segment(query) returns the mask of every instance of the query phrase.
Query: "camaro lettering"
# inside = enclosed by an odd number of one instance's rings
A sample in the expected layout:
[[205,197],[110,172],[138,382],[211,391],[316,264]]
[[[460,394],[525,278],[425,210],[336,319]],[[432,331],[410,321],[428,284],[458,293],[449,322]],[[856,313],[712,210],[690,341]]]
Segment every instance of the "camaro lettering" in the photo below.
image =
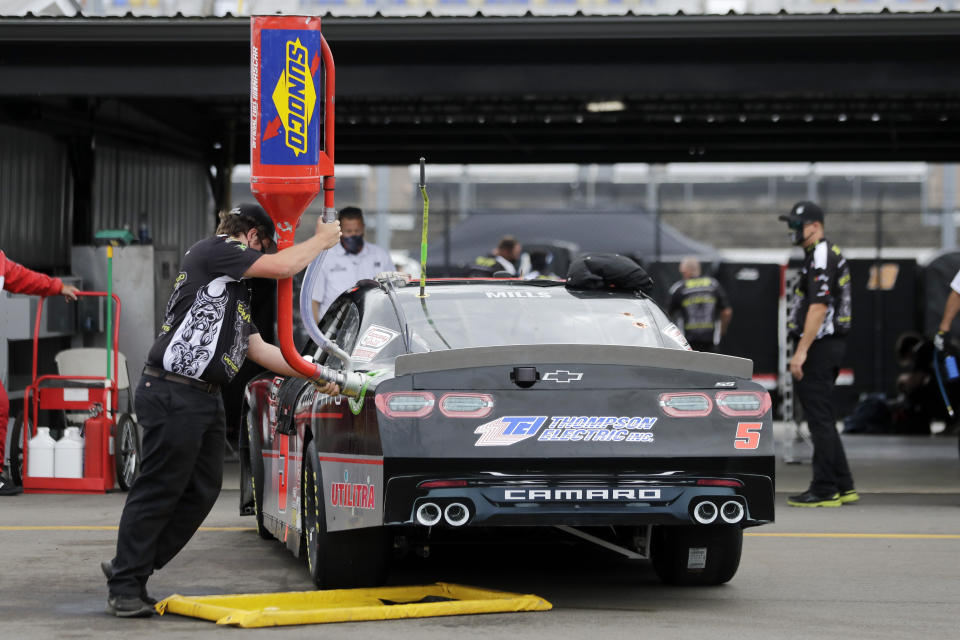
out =
[[525,501],[529,502],[546,501],[640,501],[659,500],[661,496],[661,489],[641,488],[612,488],[574,489],[508,489],[504,490],[504,501]]

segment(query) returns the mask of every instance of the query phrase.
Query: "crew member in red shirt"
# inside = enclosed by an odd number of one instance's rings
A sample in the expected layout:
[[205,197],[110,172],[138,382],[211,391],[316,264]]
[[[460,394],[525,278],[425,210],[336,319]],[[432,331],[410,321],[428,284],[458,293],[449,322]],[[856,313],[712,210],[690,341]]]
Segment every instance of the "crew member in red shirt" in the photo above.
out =
[[[0,250],[0,289],[20,294],[37,295],[45,297],[59,294],[63,295],[69,300],[76,300],[78,288],[63,283],[59,278],[54,278],[31,270],[7,258],[2,250]],[[9,413],[9,400],[1,378],[0,380],[0,496],[16,495],[22,492],[22,487],[16,486],[2,475]]]

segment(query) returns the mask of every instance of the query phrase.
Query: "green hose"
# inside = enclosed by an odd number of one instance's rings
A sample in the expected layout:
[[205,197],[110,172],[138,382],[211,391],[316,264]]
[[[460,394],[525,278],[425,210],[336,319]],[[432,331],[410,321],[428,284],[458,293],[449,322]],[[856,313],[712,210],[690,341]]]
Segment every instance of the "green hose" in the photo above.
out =
[[428,223],[429,201],[425,186],[425,159],[420,157],[420,181],[419,186],[423,200],[422,232],[421,243],[421,264],[420,287],[419,297],[424,298],[426,272],[428,233]]

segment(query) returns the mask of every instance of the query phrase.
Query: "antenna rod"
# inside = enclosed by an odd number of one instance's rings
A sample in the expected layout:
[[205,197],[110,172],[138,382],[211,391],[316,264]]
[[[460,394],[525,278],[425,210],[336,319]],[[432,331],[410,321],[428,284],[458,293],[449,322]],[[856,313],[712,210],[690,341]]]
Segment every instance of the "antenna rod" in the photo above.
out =
[[425,187],[425,158],[420,157],[420,175],[419,186],[423,200],[422,234],[421,243],[421,269],[419,297],[424,298],[425,294],[426,265],[427,259],[428,225],[429,199]]

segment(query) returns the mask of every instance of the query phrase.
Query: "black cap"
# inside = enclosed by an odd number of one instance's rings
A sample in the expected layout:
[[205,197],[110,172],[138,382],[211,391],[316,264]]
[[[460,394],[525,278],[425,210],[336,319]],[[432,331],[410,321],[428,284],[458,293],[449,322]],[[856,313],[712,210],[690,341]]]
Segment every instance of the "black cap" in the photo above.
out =
[[276,233],[274,224],[272,220],[262,207],[257,204],[249,203],[243,203],[234,208],[230,212],[231,215],[239,215],[251,219],[259,226],[264,227],[267,231],[270,238],[276,243]]
[[791,223],[799,222],[805,224],[816,222],[824,223],[824,214],[821,208],[816,204],[810,201],[802,201],[795,204],[788,215],[779,215],[778,219]]

